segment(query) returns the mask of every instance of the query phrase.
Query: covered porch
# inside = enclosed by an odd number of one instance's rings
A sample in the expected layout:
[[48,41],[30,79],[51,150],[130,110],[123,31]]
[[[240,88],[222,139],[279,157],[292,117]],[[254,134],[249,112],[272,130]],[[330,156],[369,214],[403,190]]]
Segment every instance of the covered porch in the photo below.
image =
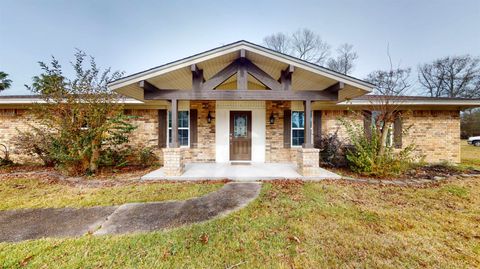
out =
[[319,167],[315,176],[304,176],[298,173],[297,165],[292,163],[187,163],[182,174],[178,176],[167,176],[163,167],[147,174],[142,177],[143,180],[222,180],[224,179],[242,181],[271,180],[293,179],[308,180],[341,179],[340,175],[334,173]]

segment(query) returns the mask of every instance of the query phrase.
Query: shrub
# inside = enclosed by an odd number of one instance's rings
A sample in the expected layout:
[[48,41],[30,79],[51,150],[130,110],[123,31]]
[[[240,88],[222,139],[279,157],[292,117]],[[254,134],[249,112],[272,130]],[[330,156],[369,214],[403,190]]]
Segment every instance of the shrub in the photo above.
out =
[[14,164],[12,160],[10,159],[9,155],[9,151],[6,145],[2,144],[0,144],[0,145],[2,148],[3,153],[4,157],[0,157],[0,167],[3,166],[7,166],[12,165]]
[[31,127],[33,131],[24,132],[17,130],[19,134],[13,138],[13,142],[16,147],[22,154],[31,155],[37,156],[42,161],[44,165],[50,167],[55,165],[56,161],[53,156],[53,140],[51,134],[44,128],[39,128]]
[[117,149],[110,147],[101,151],[99,162],[99,166],[102,167],[108,166],[109,167],[114,167],[118,168],[123,167],[129,164],[129,158],[132,154],[133,150],[129,147],[124,147],[120,149]]
[[102,152],[109,152],[106,148],[128,143],[128,136],[135,128],[130,122],[131,117],[123,115],[122,97],[107,87],[108,83],[123,76],[121,72],[111,72],[109,68],[104,70],[98,68],[93,57],[88,58],[84,52],[77,51],[72,66],[74,70],[73,76],[69,78],[64,75],[62,67],[54,57],[50,64],[39,62],[43,73],[34,77],[32,85],[27,88],[39,95],[43,102],[34,105],[32,111],[37,121],[48,129],[50,134],[49,141],[50,145],[48,153],[60,168],[64,169],[70,174],[88,174],[96,172],[101,161]]
[[153,165],[157,163],[158,162],[158,158],[154,152],[152,147],[142,147],[138,152],[138,159],[139,165],[143,166],[144,167],[148,167]]
[[130,146],[125,146],[121,147],[111,147],[107,148],[101,152],[101,154],[99,166],[104,167],[106,166],[118,168],[123,167],[129,165],[135,165],[144,167],[148,167],[154,165],[158,160],[157,156],[153,153],[153,147],[137,146],[133,148]]
[[346,147],[342,141],[338,138],[338,131],[332,134],[322,135],[320,143],[320,157],[322,162],[327,165],[335,167],[342,167],[346,165]]
[[383,177],[397,175],[409,169],[415,161],[415,157],[412,156],[415,148],[415,145],[410,145],[402,149],[397,152],[390,146],[385,147],[383,153],[380,153],[380,144],[381,142],[380,133],[376,131],[375,127],[372,127],[372,131],[370,137],[366,136],[363,127],[351,123],[344,120],[342,120],[342,124],[346,127],[350,139],[351,145],[346,151],[347,166],[353,171],[363,175]]

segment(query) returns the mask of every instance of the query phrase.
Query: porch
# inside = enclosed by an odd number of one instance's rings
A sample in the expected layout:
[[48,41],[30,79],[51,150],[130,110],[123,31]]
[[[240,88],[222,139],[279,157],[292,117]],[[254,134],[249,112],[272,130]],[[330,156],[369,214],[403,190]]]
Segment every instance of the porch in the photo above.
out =
[[319,167],[314,176],[302,176],[297,170],[297,165],[292,163],[186,163],[183,172],[180,176],[167,176],[163,167],[147,174],[142,177],[143,180],[220,180],[225,179],[241,181],[295,179],[308,180],[341,179],[340,175],[334,173]]

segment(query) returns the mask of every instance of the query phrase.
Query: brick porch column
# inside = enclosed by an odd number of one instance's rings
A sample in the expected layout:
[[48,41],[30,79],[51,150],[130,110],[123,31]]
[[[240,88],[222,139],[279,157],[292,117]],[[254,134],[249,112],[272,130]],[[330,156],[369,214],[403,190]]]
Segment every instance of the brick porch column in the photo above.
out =
[[316,148],[300,148],[298,151],[297,157],[297,161],[298,171],[301,175],[306,176],[314,176],[318,175],[319,171],[319,152],[320,150]]
[[164,148],[163,151],[164,157],[163,155],[164,161],[164,170],[165,176],[180,176],[182,175],[184,171],[183,150],[182,148]]

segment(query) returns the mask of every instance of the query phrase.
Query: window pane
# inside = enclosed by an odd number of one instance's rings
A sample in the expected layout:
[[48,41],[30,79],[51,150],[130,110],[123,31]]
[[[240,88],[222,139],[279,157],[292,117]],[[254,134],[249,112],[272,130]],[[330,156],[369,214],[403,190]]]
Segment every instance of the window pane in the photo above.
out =
[[301,146],[304,142],[304,130],[292,130],[292,145],[295,146]]
[[304,112],[298,111],[293,111],[292,114],[292,128],[304,128]]
[[168,131],[169,143],[172,143],[172,129],[168,129]]
[[171,128],[172,126],[172,115],[171,111],[168,111],[168,127]]
[[182,128],[183,127],[188,128],[189,116],[189,112],[187,111],[179,111],[178,114],[178,127]]
[[179,145],[182,146],[188,146],[188,130],[186,129],[180,129],[182,130],[178,130],[179,141]]
[[[178,127],[180,128],[185,127],[183,128],[188,128],[189,116],[189,111],[179,111],[178,114]],[[171,128],[172,126],[172,115],[170,110],[168,113],[168,127]]]

